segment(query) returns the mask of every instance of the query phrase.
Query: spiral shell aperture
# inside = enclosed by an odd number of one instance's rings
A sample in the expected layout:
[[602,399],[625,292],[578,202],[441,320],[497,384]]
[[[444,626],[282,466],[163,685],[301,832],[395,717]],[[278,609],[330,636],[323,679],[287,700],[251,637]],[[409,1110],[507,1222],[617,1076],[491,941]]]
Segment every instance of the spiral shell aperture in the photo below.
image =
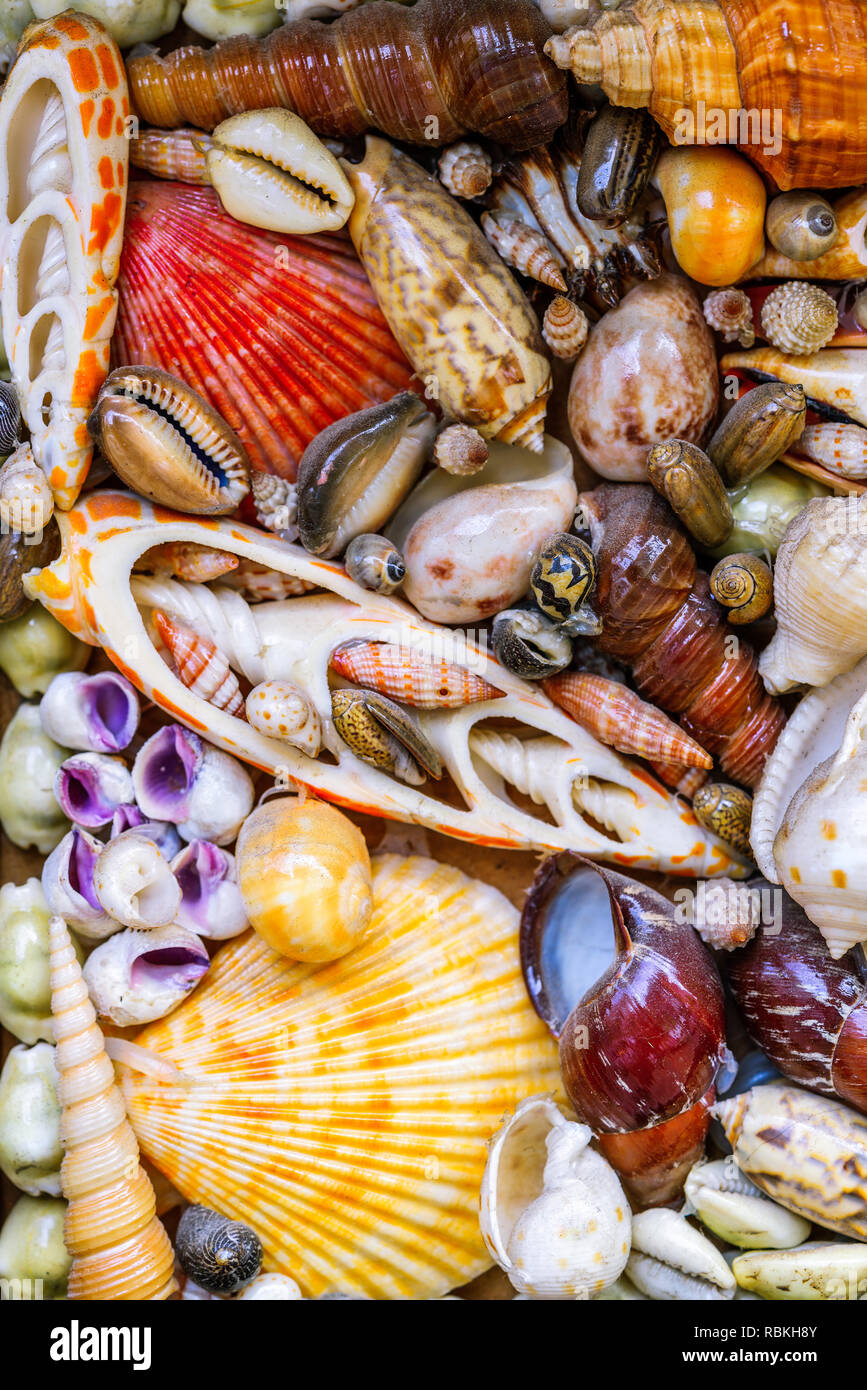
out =
[[73,1259],[68,1295],[71,1300],[166,1300],[175,1290],[172,1244],[155,1213],[155,1193],[140,1163],[137,1141],[128,1122],[124,1104],[66,924],[61,917],[54,916],[49,929],[51,987],[58,1076],[58,1098],[62,1108],[61,1137],[66,1152],[61,1169],[62,1192],[68,1201],[64,1239]]

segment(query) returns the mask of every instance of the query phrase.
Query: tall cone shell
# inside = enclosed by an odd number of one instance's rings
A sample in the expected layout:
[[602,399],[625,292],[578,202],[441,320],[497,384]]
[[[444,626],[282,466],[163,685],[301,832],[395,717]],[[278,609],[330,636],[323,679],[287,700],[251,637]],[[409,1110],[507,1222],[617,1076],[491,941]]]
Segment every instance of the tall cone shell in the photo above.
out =
[[65,1150],[61,1171],[62,1191],[68,1202],[65,1224],[65,1243],[73,1259],[67,1296],[76,1300],[164,1300],[175,1290],[173,1250],[165,1230],[156,1215],[155,1191],[139,1162],[138,1146],[125,1114],[124,1104],[68,930],[61,917],[53,917],[50,926],[50,976],[58,1078],[58,1099],[62,1108],[61,1137]]
[[411,370],[379,310],[373,290],[346,237],[329,235],[285,236],[240,224],[225,212],[214,189],[156,182],[131,184],[119,282],[119,310],[113,345],[114,363],[160,365],[200,392],[240,436],[255,469],[292,478],[304,449],[319,432],[339,418],[387,400],[410,386]]
[[322,968],[277,957],[255,933],[235,939],[219,950],[207,980],[176,1012],[141,1032],[136,1042],[181,1069],[187,1085],[157,1084],[143,1073],[125,1069],[122,1082],[131,1120],[145,1153],[186,1197],[251,1225],[263,1243],[266,1269],[294,1276],[308,1297],[332,1290],[384,1298],[435,1297],[477,1275],[490,1263],[479,1228],[478,1203],[488,1141],[519,1100],[559,1088],[557,1050],[526,999],[518,962],[518,914],[497,891],[432,860],[385,855],[373,861],[374,911],[369,936],[354,952]]

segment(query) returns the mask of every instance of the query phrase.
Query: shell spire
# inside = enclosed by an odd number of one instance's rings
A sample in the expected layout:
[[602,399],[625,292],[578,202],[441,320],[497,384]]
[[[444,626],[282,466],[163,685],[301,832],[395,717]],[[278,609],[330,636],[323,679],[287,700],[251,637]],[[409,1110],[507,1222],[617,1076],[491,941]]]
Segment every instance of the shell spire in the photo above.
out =
[[665,715],[618,682],[586,672],[568,671],[543,681],[543,688],[550,698],[598,739],[621,752],[635,754],[650,760],[690,767],[712,768],[713,758],[694,740]]
[[504,693],[479,676],[441,659],[429,659],[420,654],[392,644],[351,640],[337,648],[332,655],[330,664],[333,670],[346,679],[413,707],[425,709],[453,708],[499,697]]
[[244,700],[238,681],[225,656],[215,644],[159,610],[154,610],[153,620],[160,637],[170,653],[179,677],[188,688],[219,709],[244,718]]
[[175,1290],[173,1250],[167,1234],[155,1213],[156,1201],[152,1185],[140,1164],[137,1141],[126,1117],[125,1107],[65,921],[56,915],[49,924],[50,976],[58,1076],[58,1098],[62,1108],[61,1137],[66,1151],[61,1168],[62,1191],[68,1202],[64,1238],[73,1260],[69,1281],[70,1300],[166,1300]]

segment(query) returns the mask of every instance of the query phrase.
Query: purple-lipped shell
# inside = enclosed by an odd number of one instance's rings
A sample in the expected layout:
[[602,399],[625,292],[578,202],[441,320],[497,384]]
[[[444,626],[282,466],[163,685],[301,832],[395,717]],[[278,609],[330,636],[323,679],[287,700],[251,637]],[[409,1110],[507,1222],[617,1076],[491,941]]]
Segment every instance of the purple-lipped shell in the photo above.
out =
[[181,945],[154,948],[144,951],[134,959],[130,971],[130,984],[135,991],[157,986],[161,989],[180,990],[186,993],[197,983],[208,969],[209,959],[206,951],[200,952]]
[[76,824],[47,858],[43,867],[42,886],[51,911],[61,916],[78,933],[86,937],[101,939],[118,930],[118,925],[101,907],[95,891],[94,874],[97,859],[104,844]]
[[190,801],[204,758],[203,740],[178,724],[164,726],[144,744],[136,758],[133,769],[133,779],[138,803],[142,811],[149,817],[174,823],[184,821],[190,813]]
[[97,828],[110,822],[120,806],[130,804],[133,799],[133,788],[131,776],[122,760],[113,756],[88,752],[74,755],[63,763],[55,776],[54,789],[56,799],[67,817],[76,824],[89,828]]
[[161,1018],[182,1002],[209,969],[209,958],[206,948],[196,935],[174,923],[146,931],[125,929],[90,953],[83,972],[91,1000],[98,1013],[119,1026],[132,1026]]
[[236,877],[234,856],[207,840],[194,839],[172,861],[172,868],[182,893],[181,906],[176,915],[177,922],[191,930],[211,939],[224,939],[242,932],[248,924],[245,908]]
[[101,672],[94,675],[67,672],[54,677],[40,704],[40,719],[45,732],[63,747],[99,753],[118,753],[128,746],[138,727],[140,712],[138,697],[133,687],[125,678],[114,672]]
[[111,821],[108,838],[110,841],[129,829],[141,829],[143,834],[154,841],[165,859],[171,861],[181,848],[182,842],[176,828],[169,822],[149,820],[135,803],[118,807]]

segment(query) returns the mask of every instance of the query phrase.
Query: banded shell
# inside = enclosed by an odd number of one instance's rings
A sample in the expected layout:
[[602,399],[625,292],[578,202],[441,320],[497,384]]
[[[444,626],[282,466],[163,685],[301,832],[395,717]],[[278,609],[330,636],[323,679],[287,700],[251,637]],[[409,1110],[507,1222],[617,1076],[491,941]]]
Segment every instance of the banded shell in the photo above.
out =
[[112,372],[103,384],[88,426],[117,474],[137,492],[163,505],[205,515],[221,515],[234,510],[247,494],[250,484],[250,465],[240,440],[213,408],[184,382],[157,368],[121,367]]
[[197,185],[207,185],[211,182],[207,161],[207,152],[212,142],[210,134],[189,127],[180,127],[173,130],[143,129],[129,141],[129,156],[131,164],[159,178]]
[[545,312],[542,325],[543,338],[556,357],[565,360],[572,360],[577,356],[587,339],[589,328],[589,322],[581,307],[562,295],[557,295],[548,306]]
[[243,718],[244,702],[237,678],[231,669],[225,656],[214,643],[157,609],[153,613],[153,620],[158,633],[169,652],[179,677],[188,688],[219,709]]
[[256,518],[264,527],[278,534],[285,534],[288,540],[297,539],[297,489],[295,484],[284,478],[269,474],[256,473],[252,476],[251,483]]
[[482,215],[481,224],[488,240],[506,264],[528,277],[566,294],[567,285],[552,246],[545,235],[515,217],[487,212]]
[[348,576],[362,587],[378,593],[390,594],[402,584],[406,574],[405,560],[395,546],[382,535],[367,533],[354,538],[347,548],[344,560]]
[[755,1086],[734,1098],[718,1102],[713,1110],[733,1148],[734,1158],[741,1170],[768,1196],[804,1219],[854,1239],[867,1241],[867,1119],[839,1102],[783,1082]]
[[584,628],[582,611],[596,584],[597,568],[595,557],[589,545],[576,536],[564,532],[553,536],[543,545],[530,576],[530,585],[540,610],[553,620],[563,625],[567,632],[581,632]]
[[262,1260],[262,1246],[254,1231],[240,1221],[229,1221],[217,1212],[197,1204],[186,1207],[179,1222],[176,1242],[178,1259],[185,1273],[209,1293],[232,1294],[251,1282],[260,1271]]
[[418,652],[383,642],[351,641],[337,648],[332,654],[330,666],[337,674],[357,685],[372,690],[399,702],[419,709],[456,708],[481,701],[497,699],[504,693],[473,672],[442,659],[427,658]]
[[[174,1084],[121,1066],[122,1083],[131,1121],[146,1154],[186,1197],[252,1226],[263,1243],[266,1269],[295,1277],[307,1297],[337,1291],[383,1298],[438,1296],[480,1273],[489,1263],[478,1225],[478,1197],[488,1141],[504,1114],[527,1096],[557,1089],[557,1050],[527,1001],[514,948],[518,914],[497,891],[431,860],[383,856],[373,862],[375,907],[369,936],[354,952],[324,969],[280,959],[253,933],[222,945],[203,984],[174,1014],[139,1033],[137,1043],[183,1073]],[[409,1013],[393,1005],[400,998],[413,1001]],[[304,1048],[285,1046],[292,1036],[305,1038]]]
[[12,383],[0,380],[0,456],[10,455],[18,447],[21,422],[20,408],[17,390]]
[[734,848],[739,855],[749,858],[751,853],[750,846],[750,827],[752,808],[752,797],[739,787],[722,783],[708,783],[698,789],[693,798],[693,809],[699,822]]
[[757,556],[746,553],[733,553],[717,563],[710,575],[710,590],[716,600],[728,610],[728,621],[736,625],[748,623],[762,618],[769,610],[773,601],[773,577],[769,566]]
[[819,286],[807,282],[791,281],[775,287],[763,302],[760,317],[762,334],[775,347],[784,352],[803,355],[814,353],[827,346],[836,333],[838,321],[838,312],[835,300]]
[[453,196],[469,199],[480,197],[490,185],[492,178],[492,161],[490,155],[477,143],[462,141],[445,148],[439,156],[438,165],[440,180]]
[[741,1172],[732,1159],[698,1163],[691,1171],[685,1183],[684,1194],[689,1205],[705,1226],[727,1242],[742,1249],[789,1249],[802,1243],[809,1237],[811,1226],[809,1222],[771,1201]]
[[361,760],[386,771],[414,786],[421,786],[429,775],[437,779],[443,775],[443,767],[439,755],[414,720],[390,700],[374,691],[340,688],[332,692],[332,716],[335,729],[343,742]]
[[867,429],[855,424],[831,421],[807,426],[796,445],[797,451],[835,474],[848,479],[862,480],[867,479]]
[[131,184],[120,272],[118,317],[113,344],[115,360],[156,365],[176,372],[217,410],[239,436],[255,469],[292,478],[306,445],[333,421],[387,399],[409,386],[411,370],[385,323],[362,267],[346,242],[328,235],[294,238],[247,227],[224,212],[215,190],[155,182]]
[[272,680],[261,683],[252,689],[246,699],[246,717],[252,727],[269,736],[284,740],[312,757],[316,757],[321,747],[321,723],[318,713],[303,691],[285,680]]
[[482,436],[470,425],[456,424],[448,427],[439,434],[434,445],[433,458],[434,463],[447,472],[461,476],[473,475],[483,468],[488,458],[488,445]]
[[548,696],[594,736],[620,752],[679,765],[709,768],[713,765],[712,757],[665,715],[619,682],[585,672],[568,671],[544,681],[543,688]]
[[626,1265],[626,1273],[640,1292],[657,1301],[683,1301],[729,1299],[734,1296],[735,1280],[724,1258],[707,1237],[690,1225],[683,1215],[660,1207],[639,1213],[633,1220],[632,1250]]
[[755,328],[751,301],[744,291],[732,286],[715,290],[708,294],[703,303],[703,311],[705,319],[709,326],[720,334],[724,342],[738,341],[741,347],[749,349],[755,342]]
[[69,1299],[167,1299],[174,1291],[173,1252],[166,1232],[156,1216],[154,1190],[140,1163],[136,1138],[126,1118],[123,1101],[66,926],[61,918],[53,917],[50,926],[50,965],[59,1101],[62,1108],[61,1137],[65,1152],[61,1168],[62,1191],[68,1202],[65,1221],[65,1243],[73,1258],[69,1281]]

